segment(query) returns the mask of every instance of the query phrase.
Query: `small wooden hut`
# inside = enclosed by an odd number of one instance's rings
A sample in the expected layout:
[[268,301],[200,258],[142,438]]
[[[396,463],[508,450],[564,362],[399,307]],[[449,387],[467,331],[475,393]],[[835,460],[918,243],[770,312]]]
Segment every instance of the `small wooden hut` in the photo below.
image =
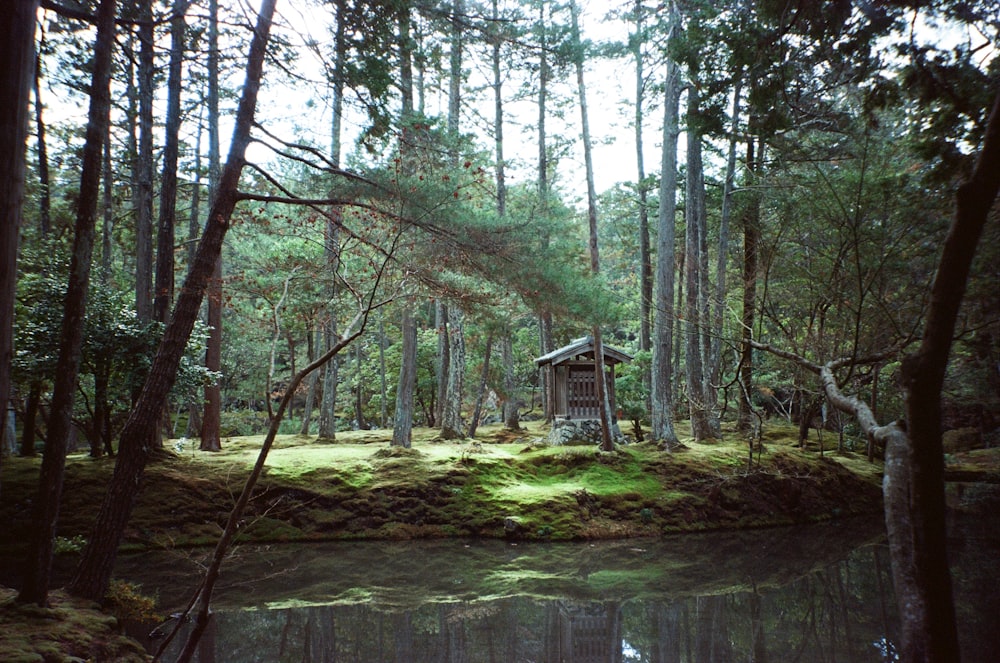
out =
[[[594,340],[590,335],[575,340],[565,346],[533,360],[537,366],[549,371],[548,388],[552,392],[546,395],[553,408],[553,417],[557,419],[600,419],[600,407],[596,387]],[[607,379],[609,401],[612,413],[616,412],[614,387],[615,367],[619,363],[631,361],[633,356],[604,343],[603,348],[603,362]]]

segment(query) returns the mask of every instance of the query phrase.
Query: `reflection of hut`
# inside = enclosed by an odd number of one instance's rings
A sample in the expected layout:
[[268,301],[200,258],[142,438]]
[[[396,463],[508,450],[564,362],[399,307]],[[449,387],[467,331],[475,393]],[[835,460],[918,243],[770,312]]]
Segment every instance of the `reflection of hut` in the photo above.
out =
[[[586,336],[575,340],[569,344],[534,360],[535,364],[550,371],[547,383],[551,393],[546,395],[553,408],[553,417],[557,419],[600,419],[600,407],[596,387],[594,342],[592,337]],[[608,396],[611,411],[615,412],[614,378],[615,366],[619,363],[631,361],[633,357],[624,352],[603,344],[603,361],[607,378]]]
[[622,657],[622,637],[621,608],[618,604],[582,603],[559,601],[556,623],[551,625],[558,631],[550,635],[556,646],[556,655],[551,660],[565,661],[567,663],[602,663],[608,661],[619,661]]

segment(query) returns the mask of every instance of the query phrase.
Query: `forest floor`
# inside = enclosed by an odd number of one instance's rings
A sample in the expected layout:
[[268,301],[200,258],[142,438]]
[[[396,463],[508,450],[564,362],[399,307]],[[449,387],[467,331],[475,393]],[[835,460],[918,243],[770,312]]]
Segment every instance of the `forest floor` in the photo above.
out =
[[[750,461],[747,442],[725,426],[723,440],[696,444],[679,428],[684,448],[669,454],[648,443],[621,445],[612,453],[602,453],[590,445],[551,447],[544,443],[547,425],[529,421],[521,431],[507,431],[498,426],[482,427],[476,440],[441,441],[433,429],[415,429],[412,449],[390,448],[388,430],[338,433],[335,441],[296,435],[278,436],[238,536],[242,541],[265,542],[446,537],[485,537],[530,540],[584,540],[666,535],[671,533],[791,525],[880,511],[882,463],[869,463],[861,451],[836,451],[836,435],[824,432],[822,453],[817,430],[804,450],[797,445],[797,427],[775,421],[764,426],[763,447]],[[147,467],[141,495],[126,532],[123,549],[142,550],[213,545],[256,458],[262,436],[224,438],[221,453],[199,452],[196,441],[170,441],[165,454]],[[12,591],[0,588],[0,659],[25,661],[96,660],[143,660],[103,619],[107,615],[58,592],[47,610],[14,605]],[[70,455],[57,538],[57,567],[72,568],[102,499],[115,461]],[[2,464],[0,514],[0,554],[9,559],[21,556],[32,533],[32,502],[36,491],[40,458],[7,458]],[[966,454],[949,460],[963,471],[995,473],[1000,461],[995,449],[984,455]],[[44,652],[51,638],[64,643],[61,654]]]

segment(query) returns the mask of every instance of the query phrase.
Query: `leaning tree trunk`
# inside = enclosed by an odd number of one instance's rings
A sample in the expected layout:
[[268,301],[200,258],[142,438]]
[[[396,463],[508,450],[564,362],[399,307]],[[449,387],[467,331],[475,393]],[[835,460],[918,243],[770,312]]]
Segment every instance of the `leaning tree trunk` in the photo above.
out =
[[[981,152],[971,177],[958,189],[955,220],[949,230],[935,276],[920,350],[904,358],[901,371],[908,419],[879,427],[870,407],[859,398],[840,394],[834,371],[841,366],[864,361],[855,357],[818,366],[799,357],[754,342],[754,346],[793,360],[820,375],[824,391],[834,407],[854,415],[866,436],[885,444],[886,456],[883,485],[885,516],[896,595],[902,622],[900,660],[910,663],[958,663],[960,655],[946,542],[943,448],[941,441],[941,394],[957,318],[983,227],[1000,191],[1000,93],[993,104]],[[882,364],[890,355],[873,356],[868,363]]]
[[276,0],[263,0],[248,58],[245,81],[237,112],[229,156],[199,244],[196,259],[184,283],[143,388],[121,434],[118,461],[79,566],[69,586],[71,593],[94,600],[100,600],[107,589],[124,529],[136,500],[141,478],[149,456],[163,406],[176,378],[178,367],[199,312],[205,290],[219,256],[232,213],[239,199],[238,185],[251,135],[264,61]]
[[35,509],[35,537],[30,548],[24,581],[18,600],[45,605],[49,589],[53,549],[64,478],[65,461],[72,424],[72,413],[82,349],[82,341],[100,186],[103,142],[110,119],[110,82],[114,41],[116,0],[102,0],[97,14],[97,35],[94,50],[90,108],[83,152],[80,187],[68,286],[64,301],[64,311],[51,407],[48,435],[45,447],[39,481],[39,492]]
[[[886,477],[886,518],[897,598],[903,620],[901,661],[959,661],[959,651],[950,573],[947,560],[940,399],[956,322],[975,252],[986,222],[1000,190],[1000,94],[996,94],[982,149],[971,178],[958,189],[955,220],[948,234],[934,280],[924,333],[919,351],[903,360],[902,372],[906,398],[908,447],[887,448]],[[898,466],[899,472],[889,472],[890,463]],[[888,493],[897,484],[900,493]]]
[[[331,360],[362,333],[366,325],[369,308],[359,314],[356,326],[350,325],[347,333],[336,341],[326,353],[292,376],[270,425],[254,466],[228,518],[205,574],[196,598],[198,610],[194,620],[194,626],[176,663],[184,663],[191,660],[203,635],[211,620],[210,607],[215,585],[220,575],[222,563],[227,556],[230,545],[238,532],[255,487],[264,469],[265,462],[279,431],[281,423],[298,387],[303,379]],[[176,619],[178,626],[185,622],[189,610]],[[166,642],[160,647],[160,654],[166,646]]]

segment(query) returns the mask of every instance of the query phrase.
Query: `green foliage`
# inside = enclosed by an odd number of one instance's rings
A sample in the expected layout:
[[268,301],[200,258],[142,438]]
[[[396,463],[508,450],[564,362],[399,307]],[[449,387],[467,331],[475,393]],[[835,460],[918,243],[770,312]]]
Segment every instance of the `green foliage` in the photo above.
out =
[[153,622],[160,620],[162,616],[156,611],[157,599],[146,595],[142,593],[142,588],[139,584],[120,580],[112,580],[105,598],[108,610],[120,621]]

